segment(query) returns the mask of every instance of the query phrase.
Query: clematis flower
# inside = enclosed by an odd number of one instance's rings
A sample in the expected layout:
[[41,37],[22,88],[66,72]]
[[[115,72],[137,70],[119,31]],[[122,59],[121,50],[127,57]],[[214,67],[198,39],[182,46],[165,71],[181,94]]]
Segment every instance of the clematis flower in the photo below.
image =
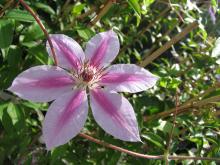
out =
[[[154,86],[158,78],[145,69],[135,65],[129,64],[117,64],[110,66],[109,65],[118,54],[120,46],[116,33],[111,30],[109,31],[100,33],[94,36],[86,45],[85,53],[76,41],[69,37],[62,34],[54,34],[50,36],[57,56],[58,66],[53,66],[43,65],[33,67],[23,72],[16,77],[9,89],[20,97],[24,99],[36,102],[48,102],[53,101],[48,110],[43,123],[43,138],[46,144],[47,149],[49,150],[55,147],[66,143],[80,132],[83,127],[87,117],[89,105],[88,104],[88,97],[89,97],[91,109],[94,117],[96,121],[106,132],[119,139],[132,142],[140,141],[140,137],[137,123],[134,111],[131,105],[126,98],[116,92],[128,92],[133,93],[143,91]],[[47,51],[51,57],[52,54],[47,42]]]

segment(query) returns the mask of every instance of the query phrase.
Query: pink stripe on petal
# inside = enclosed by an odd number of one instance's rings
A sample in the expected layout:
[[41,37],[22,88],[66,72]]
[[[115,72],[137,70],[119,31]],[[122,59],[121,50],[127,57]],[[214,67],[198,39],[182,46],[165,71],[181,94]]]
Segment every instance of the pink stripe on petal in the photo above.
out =
[[71,118],[75,115],[76,111],[80,106],[84,97],[85,97],[85,91],[80,91],[76,93],[75,93],[67,104],[64,111],[63,112],[57,122],[57,126],[56,128],[55,135],[59,132],[66,123],[68,123]]
[[74,80],[72,78],[64,76],[60,76],[62,77],[56,77],[46,78],[42,78],[44,79],[34,81],[27,84],[27,88],[28,86],[33,87],[49,88],[57,88],[62,87],[68,85],[72,85],[74,84]]
[[117,64],[109,67],[106,71],[107,73],[100,78],[99,84],[105,86],[108,90],[112,90],[118,92],[128,92],[133,93],[140,92],[152,87],[157,83],[158,77],[154,75],[145,69],[133,64]]
[[60,40],[53,38],[53,42],[54,40],[56,44],[62,53],[63,55],[72,66],[73,68],[77,70],[79,66],[80,63],[78,58],[77,60],[77,56],[74,54],[75,53],[71,51],[65,43]]
[[[78,66],[81,65],[81,61],[84,61],[85,56],[83,51],[79,44],[76,41],[69,37],[65,35],[61,34],[54,34],[50,35],[50,36],[52,43],[53,41],[54,48],[58,62],[58,66],[71,70],[73,69],[76,70],[80,67]],[[46,46],[47,50],[50,56],[52,56],[52,53],[48,43],[47,41]]]
[[103,39],[103,40],[97,49],[92,56],[91,61],[90,59],[90,64],[94,66],[97,66],[98,67],[101,63],[103,59],[106,54],[107,49],[108,47],[109,41],[110,39],[108,35],[107,37]]
[[62,145],[66,143],[71,139],[77,135],[80,131],[82,129],[87,117],[88,111],[88,104],[86,94],[86,92],[81,90],[75,90],[77,91],[72,91],[67,93],[63,95],[52,103],[49,108],[44,120],[43,125],[43,138],[46,144],[47,149],[50,150],[55,147]]
[[117,109],[115,105],[113,105],[109,98],[108,99],[106,95],[104,95],[104,93],[96,91],[97,90],[93,90],[92,94],[93,96],[96,100],[96,101],[103,110],[110,116],[111,116],[112,119],[115,120],[115,123],[120,125],[118,126],[120,127],[124,127],[124,124],[122,123],[126,123],[125,122],[122,116],[117,111]]
[[69,73],[62,69],[58,67],[53,66],[41,65],[43,66],[39,66],[33,67],[23,72],[16,77],[11,86],[8,90],[12,91],[20,97],[27,100],[38,102],[46,102],[51,101],[55,99],[61,95],[67,92],[71,91],[74,84],[74,80],[69,74]]
[[98,124],[108,133],[119,139],[127,141],[140,141],[139,133],[138,129],[135,115],[132,107],[128,101],[123,97],[116,93],[110,93],[106,91],[99,89],[93,89],[90,94],[91,94],[91,106],[93,114],[94,117]]
[[132,74],[120,73],[110,74],[112,73],[108,74],[107,74],[104,76],[103,77],[100,82],[105,83],[121,83],[129,81],[129,82],[136,81],[141,81],[147,77],[144,75]]
[[117,55],[119,51],[120,46],[119,41],[117,35],[114,31],[110,30],[109,31],[96,34],[96,35],[89,40],[86,46],[85,53],[87,60],[89,60],[91,65],[98,67],[105,67],[111,63]]

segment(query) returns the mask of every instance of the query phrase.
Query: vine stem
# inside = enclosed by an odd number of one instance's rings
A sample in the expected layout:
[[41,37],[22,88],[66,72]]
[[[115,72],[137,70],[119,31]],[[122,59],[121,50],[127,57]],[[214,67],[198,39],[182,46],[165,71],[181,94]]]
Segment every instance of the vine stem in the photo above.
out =
[[184,103],[176,108],[177,107],[170,109],[171,110],[161,112],[150,117],[144,117],[144,120],[147,121],[160,118],[164,118],[175,112],[177,108],[177,114],[185,112],[190,110],[190,108],[196,107],[200,107],[210,103],[213,102],[220,100],[220,98],[219,96],[215,96],[205,99],[199,100],[199,99],[216,90],[217,87],[220,86],[220,85],[217,84],[219,83],[215,84],[203,92],[189,100]]
[[199,25],[197,21],[190,23],[189,25],[184,28],[181,32],[176,35],[170,40],[161,47],[154,52],[149,56],[148,56],[144,59],[143,60],[139,65],[143,67],[147,66],[149,64],[154,60],[157,58],[167,50],[173,45],[175,44],[182,39],[195,28]]
[[165,153],[168,154],[164,156],[166,156],[165,159],[166,164],[169,165],[169,161],[168,157],[170,150],[170,148],[172,141],[173,134],[176,123],[177,111],[178,111],[179,101],[178,92],[176,92],[175,101],[175,111],[174,116],[173,123],[169,137],[167,144],[168,142],[167,147],[167,149]]
[[51,49],[51,51],[54,61],[54,62],[57,67],[58,62],[57,64],[57,60],[54,48],[51,40],[47,31],[44,26],[41,22],[39,18],[36,14],[29,6],[30,5],[28,5],[23,1],[25,0],[19,0],[19,1],[24,7],[34,18],[44,33],[44,34],[46,37],[48,41],[49,45]]
[[[141,158],[150,159],[159,159],[163,160],[164,159],[164,155],[151,155],[143,154],[131,151],[114,145],[107,143],[95,138],[83,133],[79,133],[79,136],[93,142],[108,148],[110,148],[117,151],[125,153],[132,156]],[[214,158],[204,157],[188,156],[175,156],[172,155],[168,156],[168,159],[173,160],[205,160],[216,161],[220,162],[220,158]]]
[[155,26],[155,23],[165,16],[169,14],[170,8],[168,7],[166,8],[152,21],[144,28],[139,32],[137,34],[132,41],[132,43],[129,43],[123,46],[120,50],[119,55],[126,51],[127,49],[128,48],[144,35],[144,33],[148,31],[154,24]]
[[106,4],[104,6],[97,15],[90,23],[89,25],[90,27],[93,26],[106,14],[113,4],[114,3],[116,3],[116,0],[107,0]]

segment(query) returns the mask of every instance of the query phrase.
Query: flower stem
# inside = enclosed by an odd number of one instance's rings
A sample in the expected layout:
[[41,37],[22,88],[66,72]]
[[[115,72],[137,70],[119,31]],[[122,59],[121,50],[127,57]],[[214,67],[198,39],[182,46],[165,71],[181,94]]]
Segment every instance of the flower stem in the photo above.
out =
[[19,1],[24,7],[34,18],[44,33],[44,34],[46,37],[48,41],[49,45],[51,49],[52,55],[53,56],[55,65],[57,65],[57,60],[54,48],[51,40],[48,33],[45,28],[43,24],[41,22],[39,18],[36,14],[29,6],[29,5],[26,4],[23,0],[19,0]]
[[[143,154],[131,151],[114,145],[104,142],[103,142],[100,140],[83,133],[79,133],[79,136],[88,140],[96,143],[108,148],[110,148],[117,151],[125,153],[132,156],[141,158],[150,159],[164,159],[164,155],[151,155]],[[172,155],[166,157],[171,160],[205,160],[216,161],[220,162],[220,158],[214,158],[204,157],[188,156],[170,156]]]

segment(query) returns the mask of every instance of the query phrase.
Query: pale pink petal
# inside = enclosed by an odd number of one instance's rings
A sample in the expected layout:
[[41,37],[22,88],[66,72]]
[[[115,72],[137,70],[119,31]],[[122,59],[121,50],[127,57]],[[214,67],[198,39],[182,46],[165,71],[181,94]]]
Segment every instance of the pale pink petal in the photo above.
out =
[[43,125],[43,140],[44,140],[46,144],[47,150],[49,150],[53,148],[66,143],[71,139],[77,135],[83,127],[87,117],[88,111],[88,104],[86,94],[86,92],[81,90],[75,90],[77,91],[72,91],[63,95],[52,103],[49,108],[44,120]]
[[111,90],[113,90],[119,92],[128,92],[133,93],[140,92],[152,87],[157,83],[158,77],[154,75],[145,69],[133,64],[115,64],[117,65],[113,65],[107,69],[107,73],[102,77],[100,81],[100,85],[104,85],[106,89]]
[[11,86],[8,90],[16,94],[20,97],[27,100],[38,102],[46,102],[51,101],[55,99],[61,95],[71,90],[74,84],[74,81],[72,77],[64,70],[58,67],[52,66],[43,65],[39,66],[36,66],[29,69],[21,73],[16,77]]
[[119,51],[120,46],[119,41],[117,35],[114,31],[110,30],[110,31],[100,33],[91,38],[91,40],[87,43],[85,51],[86,58],[89,60],[90,60],[90,64],[97,67],[104,67],[110,64],[114,59],[117,55]]
[[127,99],[116,93],[112,93],[105,91],[101,89],[95,89],[91,91],[91,102],[90,102],[93,115],[98,124],[108,133],[112,135],[116,138],[126,141],[132,141],[130,142],[140,141],[139,130],[138,132],[138,127],[134,111],[131,105],[128,101]]
[[[80,66],[82,61],[84,61],[85,56],[83,51],[81,47],[76,41],[69,37],[65,35],[61,34],[53,34],[49,36],[53,44],[54,50],[55,48],[55,53],[57,58],[58,64],[58,66],[68,69],[72,69],[77,70]],[[52,54],[48,41],[47,42],[46,47],[49,54],[52,58]]]

